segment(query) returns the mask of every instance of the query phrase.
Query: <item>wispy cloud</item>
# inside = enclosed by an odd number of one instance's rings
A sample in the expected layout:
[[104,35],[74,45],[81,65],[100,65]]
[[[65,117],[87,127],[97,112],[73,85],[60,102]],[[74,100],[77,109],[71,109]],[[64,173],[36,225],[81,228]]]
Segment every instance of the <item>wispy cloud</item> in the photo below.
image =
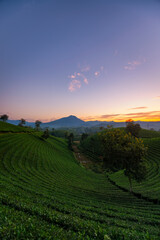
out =
[[139,66],[146,62],[146,59],[144,58],[141,60],[139,60],[129,61],[124,67],[125,70],[129,70],[130,72],[130,70],[134,70]]
[[83,78],[85,79],[83,80],[85,84],[88,84],[88,79],[87,78]]
[[68,90],[71,92],[73,92],[78,89],[81,88],[81,82],[79,80],[73,79],[75,80],[72,80],[69,84]]
[[72,75],[68,76],[68,78],[72,79],[76,78],[76,75]]
[[89,65],[84,67],[82,69],[81,67],[81,72],[86,72],[90,71],[91,67]]
[[121,114],[107,114],[105,115],[101,115],[100,118],[105,119],[116,117],[120,115]]
[[96,76],[96,78],[103,72],[104,68],[104,66],[100,66],[99,70],[94,72],[93,71],[91,72],[90,70],[91,68],[88,64],[88,66],[82,68],[81,69],[79,65],[79,69],[80,68],[78,72],[74,72],[74,73],[68,76],[68,79],[70,79],[69,87],[68,88],[70,92],[74,92],[76,89],[81,88],[81,87],[83,84],[88,85],[89,83],[89,78],[93,78],[93,80]]
[[94,76],[98,77],[103,71],[104,70],[104,66],[100,66],[99,70],[98,70],[94,72]]
[[153,99],[160,100],[160,96],[158,96]]
[[137,107],[128,109],[128,110],[132,110],[145,109],[149,107],[144,106],[142,107]]
[[97,71],[93,74],[96,76],[97,76],[101,73],[98,71]]
[[143,112],[133,113],[133,112],[125,114],[124,113],[120,114],[122,113],[109,114],[96,116],[90,116],[85,118],[85,120],[90,120],[111,121],[125,121],[129,119],[130,118],[134,119],[132,120],[150,121],[154,120],[155,121],[160,121],[160,111],[149,111],[147,112]]

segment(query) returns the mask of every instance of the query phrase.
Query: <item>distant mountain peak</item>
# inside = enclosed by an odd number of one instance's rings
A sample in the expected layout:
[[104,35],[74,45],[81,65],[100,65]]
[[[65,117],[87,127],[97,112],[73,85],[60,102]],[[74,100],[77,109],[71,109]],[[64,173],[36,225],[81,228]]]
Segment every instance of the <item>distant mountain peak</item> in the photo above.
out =
[[66,117],[67,118],[77,119],[82,120],[80,119],[74,115],[68,115],[70,116]]

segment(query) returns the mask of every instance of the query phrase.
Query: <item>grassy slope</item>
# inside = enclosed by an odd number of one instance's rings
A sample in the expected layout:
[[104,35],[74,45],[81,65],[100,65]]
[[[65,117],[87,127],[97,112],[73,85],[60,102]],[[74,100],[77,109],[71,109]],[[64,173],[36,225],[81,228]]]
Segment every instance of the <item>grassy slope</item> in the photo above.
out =
[[31,128],[27,127],[22,127],[18,126],[8,123],[0,121],[0,132],[28,132],[35,131]]
[[140,132],[139,137],[144,138],[153,138],[160,137],[160,131],[155,131],[143,129],[141,129]]
[[84,239],[107,239],[106,233],[112,239],[136,239],[159,239],[160,233],[159,224],[160,206],[138,199],[127,192],[123,192],[106,180],[105,175],[96,174],[81,167],[77,163],[73,155],[69,150],[65,141],[51,136],[47,141],[42,140],[38,135],[25,133],[26,134],[18,134],[14,133],[10,134],[0,134],[0,199],[1,203],[0,208],[0,239]]
[[[146,157],[147,163],[147,175],[146,180],[141,183],[136,183],[138,182],[133,181],[133,188],[135,192],[140,193],[144,196],[154,199],[159,199],[160,201],[160,138],[150,138],[144,140],[145,145],[148,146],[148,156]],[[124,176],[123,171],[120,171],[110,175],[110,179],[117,183],[118,185],[126,188],[129,189],[129,184],[128,179]]]

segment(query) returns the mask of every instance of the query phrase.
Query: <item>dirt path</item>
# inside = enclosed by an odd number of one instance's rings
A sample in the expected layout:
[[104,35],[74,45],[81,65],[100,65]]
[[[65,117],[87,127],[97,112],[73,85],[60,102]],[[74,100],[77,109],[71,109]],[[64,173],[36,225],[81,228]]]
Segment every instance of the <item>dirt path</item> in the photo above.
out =
[[77,146],[78,145],[73,144],[72,146],[76,160],[82,165],[86,168],[91,169],[92,164],[93,165],[92,161],[83,154],[81,153]]

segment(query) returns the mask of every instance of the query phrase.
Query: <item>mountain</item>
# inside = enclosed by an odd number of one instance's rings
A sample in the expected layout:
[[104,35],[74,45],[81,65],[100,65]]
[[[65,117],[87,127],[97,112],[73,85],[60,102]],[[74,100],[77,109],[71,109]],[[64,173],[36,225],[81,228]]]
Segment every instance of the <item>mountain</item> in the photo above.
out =
[[[41,126],[42,128],[46,128],[47,127],[51,129],[52,128],[56,128],[54,129],[61,128],[70,128],[85,127],[89,127],[87,128],[94,127],[107,127],[107,125],[111,125],[114,127],[125,127],[127,123],[123,122],[119,122],[109,121],[111,122],[103,121],[86,121],[86,122],[76,117],[76,116],[71,115],[67,117],[66,117],[53,121],[45,123],[42,123]],[[159,131],[160,129],[160,122],[149,122],[139,121],[135,121],[135,123],[139,123],[141,127],[141,128],[148,129],[153,129],[157,131]],[[18,126],[19,120],[9,120],[7,122]],[[26,124],[24,125],[28,126],[35,127],[35,123],[33,122],[26,122]]]
[[46,123],[44,123],[40,126],[44,128],[44,127],[55,128],[62,128],[67,127],[65,128],[75,127],[79,127],[84,125],[85,123],[84,121],[76,117],[77,116],[69,115],[71,116],[66,117],[53,121]]

